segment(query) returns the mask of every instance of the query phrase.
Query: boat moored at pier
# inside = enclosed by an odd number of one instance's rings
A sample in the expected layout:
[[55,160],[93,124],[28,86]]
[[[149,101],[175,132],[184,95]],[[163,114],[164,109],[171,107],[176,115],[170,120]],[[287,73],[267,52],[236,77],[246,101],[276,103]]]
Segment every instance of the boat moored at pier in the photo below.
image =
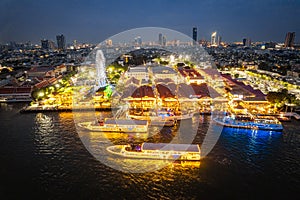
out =
[[277,118],[268,116],[269,117],[263,116],[265,117],[259,116],[254,117],[250,116],[245,116],[239,115],[241,116],[230,115],[232,116],[218,117],[214,118],[213,120],[218,124],[227,127],[238,128],[251,129],[262,130],[281,131],[283,130],[283,127],[281,123]]

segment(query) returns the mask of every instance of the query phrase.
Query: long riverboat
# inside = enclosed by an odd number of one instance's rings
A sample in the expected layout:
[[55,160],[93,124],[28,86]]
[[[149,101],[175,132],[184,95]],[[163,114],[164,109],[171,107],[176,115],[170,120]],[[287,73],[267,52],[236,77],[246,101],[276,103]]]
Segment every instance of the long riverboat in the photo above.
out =
[[124,157],[128,158],[149,159],[154,159],[175,160],[182,160],[199,161],[201,156],[200,155],[200,149],[199,145],[195,144],[182,144],[160,143],[143,143],[140,145],[116,145],[107,147],[107,151],[113,154]]
[[277,118],[268,116],[269,117],[263,116],[265,117],[259,116],[254,117],[245,115],[246,116],[240,115],[236,116],[234,115],[230,115],[232,116],[218,117],[214,118],[213,120],[218,124],[227,127],[239,128],[250,129],[265,130],[278,131],[282,131],[283,127],[281,123]]
[[132,133],[136,132],[140,133],[149,131],[148,130],[148,126],[149,124],[147,120],[143,120],[125,119],[120,119],[106,118],[108,119],[89,122],[84,122],[78,123],[78,126],[91,131],[110,132],[127,132]]
[[129,115],[130,118],[135,119],[141,120],[145,120],[149,121],[149,125],[152,126],[166,126],[168,127],[176,125],[177,121],[188,119],[191,119],[194,115],[194,113],[189,113],[177,115],[175,115],[169,112],[164,112],[160,111],[155,115],[151,116],[145,115]]

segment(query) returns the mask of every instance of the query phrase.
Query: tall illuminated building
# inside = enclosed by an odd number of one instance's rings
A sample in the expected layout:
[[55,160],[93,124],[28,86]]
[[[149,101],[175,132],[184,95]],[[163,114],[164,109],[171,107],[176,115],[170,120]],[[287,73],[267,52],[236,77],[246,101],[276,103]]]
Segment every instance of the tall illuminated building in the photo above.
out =
[[193,44],[195,45],[197,42],[197,28],[195,27],[193,27]]
[[57,35],[56,37],[57,41],[57,46],[59,50],[64,50],[66,46],[65,37],[62,33],[61,35]]
[[213,32],[211,36],[211,46],[217,46],[217,40],[216,42],[217,36],[217,32]]
[[293,47],[294,46],[295,32],[289,32],[286,34],[285,43],[285,47]]

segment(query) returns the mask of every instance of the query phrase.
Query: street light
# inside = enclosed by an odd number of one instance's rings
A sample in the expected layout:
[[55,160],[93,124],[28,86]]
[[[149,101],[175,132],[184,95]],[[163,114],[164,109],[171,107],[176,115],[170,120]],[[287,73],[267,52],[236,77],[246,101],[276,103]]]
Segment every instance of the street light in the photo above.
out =
[[39,92],[38,95],[38,97],[43,97],[44,96],[44,92]]

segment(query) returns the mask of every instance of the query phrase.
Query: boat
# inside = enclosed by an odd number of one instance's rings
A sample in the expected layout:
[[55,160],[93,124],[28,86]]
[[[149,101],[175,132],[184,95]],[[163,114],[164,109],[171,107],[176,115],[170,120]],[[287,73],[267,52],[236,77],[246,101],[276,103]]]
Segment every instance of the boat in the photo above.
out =
[[128,115],[129,117],[133,119],[144,120],[148,120],[150,126],[165,126],[170,127],[176,125],[177,121],[188,119],[191,119],[194,115],[195,113],[192,112],[183,114],[176,115],[171,112],[165,111],[160,111],[153,115]]
[[148,130],[148,126],[149,124],[147,120],[143,120],[125,119],[121,119],[107,118],[104,120],[100,120],[92,122],[84,122],[78,123],[78,126],[91,131],[111,132],[125,132],[132,133],[136,132],[138,133],[147,132]]
[[194,115],[198,113],[195,112],[193,111],[189,111],[191,112],[181,113],[182,112],[177,113],[173,116],[175,120],[179,121],[182,120],[189,119],[193,118]]
[[153,119],[149,120],[149,125],[152,126],[160,126],[171,127],[175,125],[176,123],[176,121],[174,120],[162,120],[156,119]]
[[148,121],[150,126],[165,126],[170,127],[175,125],[176,124],[176,120],[173,120],[175,119],[169,117],[155,116],[143,116],[133,115],[129,115],[129,117],[135,120],[144,120]]
[[170,160],[179,160],[200,161],[200,148],[198,144],[182,144],[160,143],[143,143],[140,145],[132,145],[128,144],[124,145],[117,145],[106,147],[107,151],[115,155],[128,158],[147,159]]
[[217,117],[213,119],[217,124],[227,127],[238,128],[250,129],[263,130],[282,131],[283,127],[281,123],[277,118],[268,116],[258,116],[254,117],[245,115],[236,115],[238,116],[232,115],[227,115],[229,116],[221,117]]

